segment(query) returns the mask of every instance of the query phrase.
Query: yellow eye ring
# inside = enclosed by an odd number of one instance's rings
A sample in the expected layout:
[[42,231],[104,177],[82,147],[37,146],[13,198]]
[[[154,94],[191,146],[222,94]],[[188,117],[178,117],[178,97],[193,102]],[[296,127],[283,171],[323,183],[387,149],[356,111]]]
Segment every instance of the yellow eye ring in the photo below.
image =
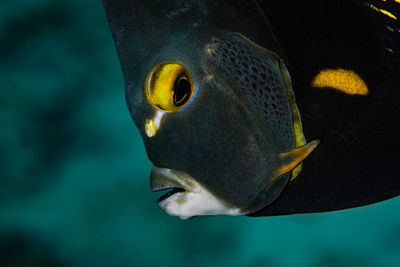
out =
[[148,100],[153,107],[159,110],[167,112],[175,112],[184,110],[192,101],[196,93],[197,89],[190,74],[181,64],[176,63],[162,62],[164,63],[157,64],[150,72],[146,79],[145,90]]

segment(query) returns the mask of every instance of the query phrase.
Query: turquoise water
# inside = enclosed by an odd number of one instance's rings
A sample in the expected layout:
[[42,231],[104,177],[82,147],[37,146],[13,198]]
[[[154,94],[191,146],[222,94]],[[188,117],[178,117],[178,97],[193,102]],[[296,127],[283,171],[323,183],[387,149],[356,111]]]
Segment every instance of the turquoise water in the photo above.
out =
[[0,135],[0,266],[400,266],[400,198],[365,207],[332,213],[265,218],[229,217],[205,217],[183,221],[165,214],[155,202],[159,195],[150,192],[149,179],[151,164],[146,156],[143,144],[125,105],[122,73],[100,1],[2,0],[0,5],[0,121],[2,128]]

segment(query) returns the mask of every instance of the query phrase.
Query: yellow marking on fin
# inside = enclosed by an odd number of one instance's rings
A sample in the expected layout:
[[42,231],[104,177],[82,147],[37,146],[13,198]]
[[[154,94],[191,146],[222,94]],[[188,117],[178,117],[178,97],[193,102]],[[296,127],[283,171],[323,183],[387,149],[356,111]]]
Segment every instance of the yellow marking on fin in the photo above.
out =
[[[368,6],[374,10],[383,14],[391,18],[396,20],[397,18],[397,17],[393,15],[393,14],[386,10],[377,8],[377,7],[372,4],[369,4],[367,3]],[[395,1],[399,3],[400,3],[400,1],[396,0]]]
[[318,74],[313,80],[311,84],[313,87],[317,87],[321,88],[330,87],[340,91],[347,94],[354,95],[368,95],[368,89],[364,81],[352,70],[336,69],[337,70],[329,69],[326,70],[321,70]]
[[378,12],[380,12],[380,11],[377,7],[372,4],[365,3],[367,4],[365,5],[367,5],[372,9]]
[[293,169],[291,174],[290,181],[294,180],[300,173],[302,171],[302,167],[303,163],[302,161],[300,164]]
[[392,32],[394,32],[394,29],[388,26],[385,27]]
[[380,8],[380,12],[385,15],[391,18],[396,20],[398,18],[391,13],[391,12],[381,9]]
[[320,141],[318,140],[314,140],[303,146],[295,148],[292,151],[284,153],[280,153],[279,156],[282,162],[282,164],[280,168],[276,170],[275,174],[273,179],[274,179],[290,171],[291,171],[303,161],[304,161],[311,152],[319,145]]
[[[298,147],[302,146],[306,144],[306,141],[304,135],[302,131],[302,125],[301,123],[299,110],[296,108],[292,109],[293,126],[294,130],[296,143],[296,147]],[[302,169],[302,164],[301,162],[298,166],[293,169],[290,181],[291,180],[295,179],[300,173]]]
[[[295,97],[292,89],[292,85],[290,75],[286,67],[282,62],[281,64],[281,69],[282,77],[285,83],[287,93],[291,107],[293,123],[293,128],[295,135],[295,147],[299,147],[304,145],[306,144],[306,140],[303,133],[301,120],[300,113],[296,105]],[[291,174],[290,181],[291,181],[297,177],[300,173],[302,169],[302,163],[301,163],[293,169]]]
[[394,53],[392,49],[388,48],[385,49],[385,50],[393,54]]
[[396,2],[400,4],[400,0],[393,0]]

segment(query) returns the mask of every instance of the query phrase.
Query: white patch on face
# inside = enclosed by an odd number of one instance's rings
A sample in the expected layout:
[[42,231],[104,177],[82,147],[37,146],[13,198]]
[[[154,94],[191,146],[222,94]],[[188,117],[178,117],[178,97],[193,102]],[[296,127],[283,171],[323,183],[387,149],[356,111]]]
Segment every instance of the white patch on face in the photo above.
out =
[[161,120],[165,114],[165,112],[158,110],[156,110],[156,112],[153,118],[154,119],[146,119],[146,123],[145,128],[146,133],[149,138],[153,137],[156,133],[159,128],[160,128]]
[[194,216],[211,215],[225,215],[236,216],[245,214],[246,213],[239,208],[235,207],[231,207],[225,204],[219,199],[192,178],[191,177],[190,185],[191,183],[190,189],[188,189],[184,192],[178,192],[158,203],[161,208],[170,215],[177,216],[183,219],[188,219]]

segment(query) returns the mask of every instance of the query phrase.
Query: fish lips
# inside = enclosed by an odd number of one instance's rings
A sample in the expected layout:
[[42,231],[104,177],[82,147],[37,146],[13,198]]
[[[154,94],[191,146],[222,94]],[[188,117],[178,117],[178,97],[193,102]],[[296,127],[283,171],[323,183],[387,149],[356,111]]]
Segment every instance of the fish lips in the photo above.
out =
[[152,170],[150,179],[151,189],[153,192],[171,189],[173,189],[158,199],[157,203],[164,211],[170,215],[179,217],[182,219],[187,219],[195,216],[206,215],[230,215],[232,216],[245,214],[243,210],[228,204],[217,196],[207,188],[199,183],[187,173],[170,169],[155,167]]
[[160,203],[168,197],[172,196],[171,192],[174,193],[178,193],[188,191],[193,191],[193,184],[190,180],[191,177],[185,173],[165,168],[161,168],[154,166],[151,173],[150,177],[150,181],[151,191],[156,192],[170,189],[174,189],[165,195],[160,198],[157,202]]

